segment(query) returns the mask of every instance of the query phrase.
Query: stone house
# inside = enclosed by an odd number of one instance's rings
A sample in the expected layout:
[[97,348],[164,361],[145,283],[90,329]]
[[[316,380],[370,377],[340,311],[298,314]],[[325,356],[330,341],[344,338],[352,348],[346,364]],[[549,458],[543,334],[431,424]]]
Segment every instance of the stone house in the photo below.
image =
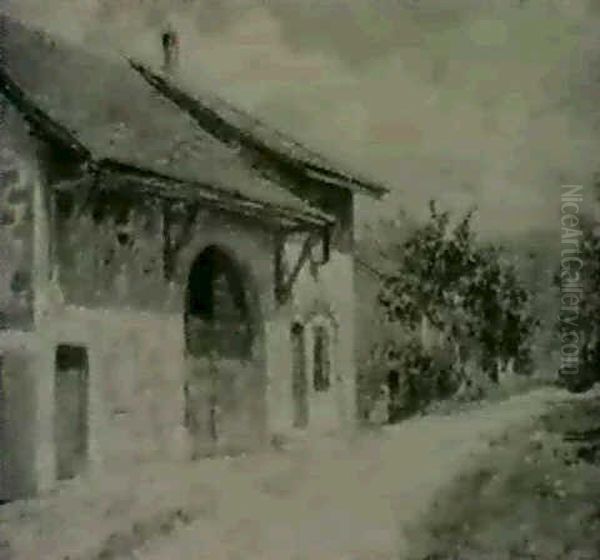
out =
[[255,449],[279,437],[335,431],[352,426],[355,420],[353,211],[355,193],[381,197],[386,188],[355,176],[212,95],[186,93],[173,71],[178,45],[172,32],[162,38],[166,66],[159,70],[124,59],[103,58],[1,16],[0,259],[0,501],[45,492],[58,482],[82,475],[94,477],[146,461],[175,460]]

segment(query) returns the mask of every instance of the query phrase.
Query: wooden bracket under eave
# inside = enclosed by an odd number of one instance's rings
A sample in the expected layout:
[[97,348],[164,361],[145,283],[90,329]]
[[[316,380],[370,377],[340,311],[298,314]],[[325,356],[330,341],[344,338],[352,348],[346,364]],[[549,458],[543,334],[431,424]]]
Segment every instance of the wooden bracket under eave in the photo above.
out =
[[[282,305],[288,302],[292,294],[293,287],[305,264],[310,260],[313,265],[322,266],[329,262],[330,254],[331,231],[329,226],[321,229],[306,231],[304,237],[299,255],[293,264],[290,271],[286,275],[285,250],[285,245],[290,236],[300,233],[298,230],[287,230],[279,231],[276,235],[275,260],[275,296],[278,303]],[[320,243],[321,245],[321,254],[318,259],[312,260],[313,252],[315,246]]]
[[[181,221],[177,220],[174,215],[175,211],[173,207],[173,202],[168,200],[162,200],[163,234],[163,254],[164,276],[167,281],[172,280],[175,270],[177,257],[182,248],[191,240],[200,209],[200,204],[195,204],[186,206]],[[178,235],[174,234],[173,227],[175,223],[179,223],[181,227]]]

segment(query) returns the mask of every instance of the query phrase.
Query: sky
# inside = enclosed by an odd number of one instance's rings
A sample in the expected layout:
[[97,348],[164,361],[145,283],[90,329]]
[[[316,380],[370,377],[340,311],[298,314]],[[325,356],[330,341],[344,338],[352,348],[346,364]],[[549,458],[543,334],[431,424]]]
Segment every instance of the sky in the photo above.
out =
[[391,193],[384,202],[359,201],[359,224],[397,215],[400,209],[418,218],[426,214],[428,200],[435,197],[440,206],[459,213],[475,206],[478,210],[477,226],[485,235],[522,235],[532,231],[557,229],[561,184],[591,185],[600,163],[600,0],[286,0],[1,0],[7,12],[91,49],[134,56],[160,64],[160,32],[169,24],[179,32],[181,43],[180,76],[190,87],[209,88],[312,147],[391,187]]

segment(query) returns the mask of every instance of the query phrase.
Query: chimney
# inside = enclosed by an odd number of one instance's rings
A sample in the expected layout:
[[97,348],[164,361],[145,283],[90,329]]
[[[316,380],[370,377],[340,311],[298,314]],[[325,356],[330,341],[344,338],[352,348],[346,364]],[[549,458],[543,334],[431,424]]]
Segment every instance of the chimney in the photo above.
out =
[[169,74],[173,74],[177,70],[179,51],[179,39],[177,34],[172,27],[168,27],[162,34],[163,62],[163,71]]

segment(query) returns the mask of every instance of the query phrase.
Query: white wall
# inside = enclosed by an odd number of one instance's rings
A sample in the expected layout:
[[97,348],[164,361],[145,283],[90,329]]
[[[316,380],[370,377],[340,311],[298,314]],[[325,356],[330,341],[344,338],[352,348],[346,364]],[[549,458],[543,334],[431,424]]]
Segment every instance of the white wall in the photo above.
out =
[[[351,255],[332,250],[328,264],[313,268],[306,263],[295,283],[291,300],[267,325],[268,357],[270,386],[269,397],[272,425],[277,431],[290,432],[293,422],[291,343],[290,334],[293,321],[305,324],[306,371],[308,378],[309,400],[309,421],[308,432],[328,432],[344,430],[353,426],[356,419],[356,377],[354,353],[355,308],[353,259]],[[325,325],[329,332],[332,345],[331,352],[331,386],[327,392],[315,392],[313,384],[313,326],[318,323]],[[289,242],[286,248],[288,269],[292,268],[301,251],[301,238]]]

